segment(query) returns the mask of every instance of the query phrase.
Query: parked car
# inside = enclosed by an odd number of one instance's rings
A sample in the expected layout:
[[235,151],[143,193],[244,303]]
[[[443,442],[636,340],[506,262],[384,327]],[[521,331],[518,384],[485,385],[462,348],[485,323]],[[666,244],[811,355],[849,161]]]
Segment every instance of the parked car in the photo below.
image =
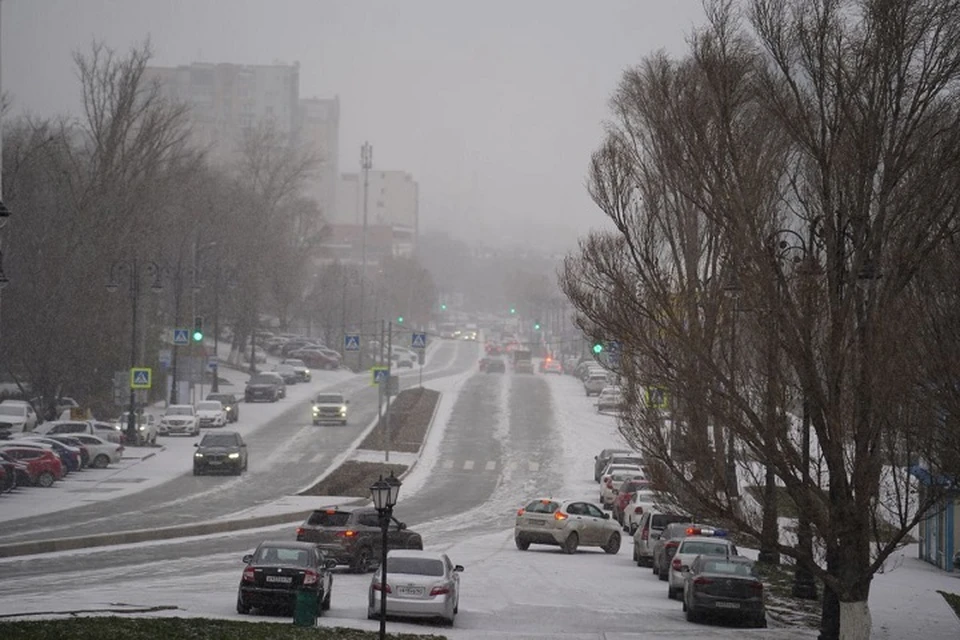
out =
[[63,478],[64,472],[61,460],[51,449],[34,446],[8,446],[0,443],[0,451],[11,458],[26,463],[29,470],[27,476],[31,484],[46,488],[52,486],[54,482]]
[[232,423],[237,422],[239,418],[239,399],[232,393],[221,393],[209,393],[205,399],[209,401],[216,401],[220,402],[227,416],[227,422]]
[[379,619],[381,611],[381,599],[384,592],[390,594],[386,601],[386,616],[392,616],[427,618],[438,618],[452,627],[459,609],[460,583],[460,574],[465,568],[461,565],[454,565],[446,553],[413,550],[390,550],[387,556],[388,572],[385,583],[381,572],[374,572],[369,586],[367,619]]
[[730,558],[739,554],[734,543],[725,537],[725,531],[704,529],[702,532],[688,536],[681,541],[671,561],[668,577],[668,597],[672,599],[679,599],[684,589],[684,582],[689,572],[690,565],[697,556],[708,556],[725,558]]
[[644,513],[655,508],[656,494],[648,484],[632,493],[632,494],[623,510],[623,528],[632,536],[638,527]]
[[642,479],[628,478],[620,483],[611,509],[613,518],[624,527],[626,527],[625,510],[632,497],[638,490],[648,488],[650,485],[649,481]]
[[741,557],[716,557],[708,555],[699,555],[692,562],[684,579],[683,594],[683,609],[689,622],[698,622],[707,615],[716,615],[740,619],[754,627],[767,628],[763,583],[756,573],[754,561]]
[[[138,413],[135,418],[137,431],[137,442],[134,444],[143,445],[155,445],[159,432],[157,420],[155,415],[146,413]],[[129,422],[129,412],[123,412],[116,422],[116,424],[121,433],[127,430]]]
[[[364,573],[377,564],[381,554],[381,530],[378,513],[375,508],[339,506],[315,510],[296,531],[298,541],[313,543],[339,564],[349,566],[353,572]],[[421,535],[408,529],[405,523],[393,518],[388,530],[388,549],[424,549]]]
[[644,480],[645,478],[642,468],[633,466],[609,466],[603,478],[602,478],[599,501],[603,509],[612,509],[615,500],[618,494],[618,488],[625,480]]
[[603,449],[595,458],[594,481],[599,482],[602,476],[603,471],[611,459],[617,456],[637,456],[639,461],[639,454],[629,449]]
[[0,458],[0,493],[6,493],[11,491],[18,486],[18,473],[17,464],[13,460],[9,460],[4,458]]
[[597,412],[600,413],[607,411],[620,411],[623,405],[623,397],[622,390],[618,387],[606,387],[600,393],[596,402]]
[[336,566],[335,562],[327,559],[320,549],[311,544],[287,541],[266,541],[260,543],[254,553],[243,556],[244,568],[238,590],[236,609],[239,614],[249,614],[252,609],[265,610],[278,608],[291,613],[295,607],[298,593],[306,591],[316,595],[318,616],[330,608],[332,589],[332,575],[329,570]]
[[122,432],[113,424],[94,421],[49,421],[41,424],[35,429],[35,433],[46,435],[68,435],[73,436],[80,434],[96,435],[117,444],[122,444],[123,440]]
[[57,455],[60,459],[63,465],[65,475],[71,472],[80,470],[83,466],[83,460],[80,449],[71,445],[68,445],[53,438],[36,434],[24,434],[18,441],[25,444],[30,443],[42,444],[50,447]]
[[324,422],[336,422],[342,425],[346,425],[348,420],[347,416],[349,401],[340,393],[322,393],[315,396],[312,405],[312,420],[314,425],[318,425]]
[[36,484],[36,474],[35,469],[32,469],[28,463],[17,459],[4,453],[2,447],[0,447],[0,462],[8,472],[12,468],[15,475],[15,481],[17,486],[31,486]]
[[9,437],[16,434],[33,431],[38,423],[38,417],[33,407],[28,402],[21,400],[12,400],[8,399],[0,402],[0,438]]
[[177,404],[168,406],[159,423],[159,432],[161,435],[184,434],[192,436],[197,436],[200,432],[200,425],[198,417],[193,406],[186,404]]
[[275,374],[265,373],[258,373],[251,376],[246,385],[244,395],[245,402],[249,403],[259,401],[277,402],[285,394],[284,384],[281,378]]
[[646,511],[642,516],[636,530],[633,535],[633,560],[640,566],[653,566],[654,558],[654,548],[667,526],[676,523],[685,523],[690,522],[689,516],[682,514],[656,511],[655,509]]
[[124,449],[123,445],[110,441],[98,435],[85,434],[73,434],[69,437],[76,439],[86,447],[89,452],[90,458],[90,466],[94,468],[105,468],[112,464],[120,463]]
[[207,400],[196,403],[196,412],[201,428],[215,428],[224,427],[227,423],[227,415],[221,403],[215,400]]
[[312,368],[333,370],[340,367],[340,358],[331,356],[328,351],[310,347],[311,348],[302,348],[291,351],[284,355],[301,360],[307,365]]
[[239,433],[227,431],[226,432],[206,433],[199,443],[195,444],[196,449],[193,460],[193,475],[200,475],[212,472],[229,472],[240,476],[248,467],[248,455],[247,446]]
[[605,476],[610,474],[613,469],[619,467],[638,467],[642,472],[638,475],[647,476],[646,468],[642,457],[635,452],[630,454],[621,454],[607,460],[606,465],[601,469],[600,480]]
[[283,380],[284,384],[289,385],[300,383],[301,377],[297,370],[291,365],[279,364],[273,367],[272,372],[280,375]]
[[304,382],[310,382],[312,378],[312,373],[309,367],[302,360],[295,358],[286,358],[280,361],[280,365],[287,365],[293,367],[299,377],[299,381]]
[[597,506],[587,502],[566,500],[561,502],[548,497],[531,501],[517,512],[514,534],[516,547],[525,552],[531,544],[542,544],[558,546],[566,553],[574,554],[580,546],[596,546],[602,548],[607,554],[615,554],[620,550],[621,538],[619,526]]
[[588,377],[584,381],[584,386],[585,392],[588,397],[594,395],[599,396],[604,389],[609,386],[608,375],[605,371],[595,371],[590,373]]

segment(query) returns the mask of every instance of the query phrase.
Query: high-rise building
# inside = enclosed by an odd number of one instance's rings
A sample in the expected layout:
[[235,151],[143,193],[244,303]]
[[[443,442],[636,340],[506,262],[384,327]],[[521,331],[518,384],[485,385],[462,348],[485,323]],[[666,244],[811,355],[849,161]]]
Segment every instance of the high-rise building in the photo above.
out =
[[306,195],[319,203],[325,220],[332,221],[336,216],[337,193],[339,170],[339,133],[340,111],[339,97],[331,99],[312,98],[300,100],[301,113],[300,117],[299,140],[316,154],[319,162],[315,174],[306,186]]
[[[401,171],[390,171],[370,170],[368,174],[367,201],[367,215],[368,225],[389,225],[395,227],[397,231],[408,235],[411,242],[415,243],[415,239],[419,233],[419,191],[418,184],[409,173]],[[338,201],[336,222],[346,224],[363,224],[363,213],[364,182],[362,173],[345,173],[341,177],[337,192]]]

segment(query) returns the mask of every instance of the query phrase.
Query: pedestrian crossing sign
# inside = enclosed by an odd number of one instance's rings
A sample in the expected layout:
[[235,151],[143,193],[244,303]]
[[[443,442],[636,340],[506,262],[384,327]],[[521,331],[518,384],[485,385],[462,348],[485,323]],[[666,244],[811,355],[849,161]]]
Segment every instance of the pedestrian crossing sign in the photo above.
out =
[[419,349],[424,349],[426,346],[426,333],[412,333],[412,348]]
[[152,385],[152,370],[149,368],[132,368],[130,371],[130,389],[149,389]]
[[359,334],[345,334],[344,339],[344,351],[360,351],[360,338]]
[[371,385],[378,385],[384,382],[388,379],[388,371],[387,367],[371,367],[372,377]]
[[665,389],[655,387],[647,388],[647,403],[650,408],[664,409],[668,408],[668,396]]

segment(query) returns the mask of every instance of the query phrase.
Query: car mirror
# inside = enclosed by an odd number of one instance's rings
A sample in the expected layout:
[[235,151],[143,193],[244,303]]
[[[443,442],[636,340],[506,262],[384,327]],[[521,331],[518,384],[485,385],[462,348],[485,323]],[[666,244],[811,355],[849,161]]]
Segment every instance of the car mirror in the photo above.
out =
[[334,569],[338,566],[338,562],[337,561],[332,559],[329,559],[324,562],[324,567],[328,569]]
[[454,572],[462,572],[464,571],[464,567],[461,565],[456,565],[454,568]]
[[242,562],[246,564],[250,564],[253,558],[252,554],[247,554],[242,557]]
[[610,514],[605,512],[605,513],[602,514],[604,519],[607,520],[611,519],[610,518]]
[[199,447],[199,443],[194,443],[194,447]]
[[401,521],[398,525],[398,530],[405,530],[408,528],[407,527],[406,523],[402,522]]
[[241,443],[240,446],[246,448],[247,446],[247,444],[245,443]]

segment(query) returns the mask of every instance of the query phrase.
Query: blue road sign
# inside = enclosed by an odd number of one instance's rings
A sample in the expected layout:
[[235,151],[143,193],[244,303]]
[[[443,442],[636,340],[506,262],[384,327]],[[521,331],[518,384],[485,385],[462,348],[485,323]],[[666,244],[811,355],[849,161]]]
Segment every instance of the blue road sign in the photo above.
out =
[[609,352],[608,355],[608,361],[611,366],[618,366],[620,363],[620,354],[616,352]]
[[424,349],[426,345],[426,333],[412,333],[412,340],[411,344],[413,349]]
[[176,345],[189,345],[189,335],[187,329],[173,329],[173,343]]
[[388,379],[389,375],[389,370],[385,367],[371,367],[372,377],[372,385],[378,385],[384,382]]
[[619,354],[621,346],[619,341],[609,341],[607,344],[607,349],[609,353],[614,354]]
[[344,339],[344,351],[360,351],[360,334],[345,334]]
[[133,389],[149,389],[151,386],[151,369],[147,368],[132,368],[130,371],[130,387]]
[[171,366],[172,356],[171,350],[167,349],[161,349],[158,353],[158,360],[160,365],[165,368]]

